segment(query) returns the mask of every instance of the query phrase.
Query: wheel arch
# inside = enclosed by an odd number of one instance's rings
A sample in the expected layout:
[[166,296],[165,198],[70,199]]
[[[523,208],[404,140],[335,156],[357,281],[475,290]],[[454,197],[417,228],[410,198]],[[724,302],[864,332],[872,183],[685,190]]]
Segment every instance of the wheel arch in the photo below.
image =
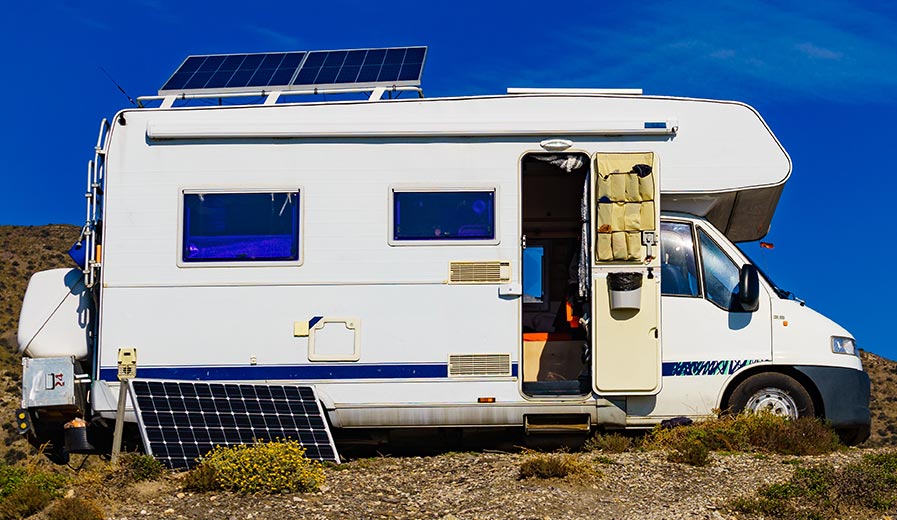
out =
[[729,408],[729,401],[734,391],[743,381],[752,376],[764,373],[777,373],[785,375],[795,380],[803,386],[812,399],[815,412],[817,417],[825,417],[825,411],[824,402],[820,392],[815,383],[807,376],[798,370],[790,366],[768,365],[761,365],[747,368],[735,375],[727,384],[722,393],[719,403],[719,409],[726,412]]

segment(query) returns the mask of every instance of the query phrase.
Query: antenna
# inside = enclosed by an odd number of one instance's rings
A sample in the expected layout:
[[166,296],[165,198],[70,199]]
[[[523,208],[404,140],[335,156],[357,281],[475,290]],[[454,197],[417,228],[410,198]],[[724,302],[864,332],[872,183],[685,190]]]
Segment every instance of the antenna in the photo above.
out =
[[100,69],[108,78],[128,100],[131,104],[140,107],[143,105],[137,102],[130,96],[126,92],[112,77],[101,65]]

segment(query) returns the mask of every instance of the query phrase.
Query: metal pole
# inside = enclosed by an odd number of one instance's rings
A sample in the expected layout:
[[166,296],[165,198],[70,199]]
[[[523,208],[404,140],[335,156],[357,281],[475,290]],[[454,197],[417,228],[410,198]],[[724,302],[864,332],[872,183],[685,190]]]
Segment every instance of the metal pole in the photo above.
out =
[[121,450],[123,432],[125,408],[127,396],[129,389],[129,385],[127,377],[120,379],[119,395],[114,432],[111,460],[113,466],[117,465]]
[[119,395],[114,433],[111,462],[113,466],[117,465],[121,449],[122,437],[124,422],[126,402],[129,389],[129,379],[136,377],[136,348],[130,347],[128,348],[120,348],[118,352],[118,379],[120,383],[119,390]]

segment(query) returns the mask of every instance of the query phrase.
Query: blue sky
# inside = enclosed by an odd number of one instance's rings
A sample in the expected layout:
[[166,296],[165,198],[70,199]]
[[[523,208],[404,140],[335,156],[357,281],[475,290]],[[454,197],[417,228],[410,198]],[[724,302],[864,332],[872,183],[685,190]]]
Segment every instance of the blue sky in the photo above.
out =
[[561,2],[340,2],[238,3],[227,0],[211,2],[49,0],[41,3],[15,2],[7,6],[0,27],[0,48],[5,49],[0,98],[5,99],[0,160],[8,196],[0,211],[0,224],[82,223],[85,166],[92,153],[100,118],[109,117],[129,102],[100,70],[103,66],[133,97],[154,93],[187,54],[429,45],[423,87],[428,96],[501,93],[508,87],[640,87],[648,94],[737,99],[758,108],[791,156],[795,166],[767,240],[777,245],[772,251],[748,244],[745,249],[782,285],[855,333],[862,348],[897,359],[897,346],[887,324],[894,317],[895,278],[889,274],[895,251],[893,236],[895,176],[890,165],[897,124],[897,4],[884,1],[852,2],[835,1]]

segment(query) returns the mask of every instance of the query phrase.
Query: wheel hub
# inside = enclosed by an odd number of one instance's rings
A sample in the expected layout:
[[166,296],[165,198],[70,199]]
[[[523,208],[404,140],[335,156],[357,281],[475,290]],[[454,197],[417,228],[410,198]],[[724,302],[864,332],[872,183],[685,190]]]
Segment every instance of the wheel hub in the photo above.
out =
[[799,416],[798,406],[793,398],[781,389],[775,388],[765,388],[754,393],[747,402],[745,408],[752,412],[766,412],[781,416],[786,416],[796,420]]

